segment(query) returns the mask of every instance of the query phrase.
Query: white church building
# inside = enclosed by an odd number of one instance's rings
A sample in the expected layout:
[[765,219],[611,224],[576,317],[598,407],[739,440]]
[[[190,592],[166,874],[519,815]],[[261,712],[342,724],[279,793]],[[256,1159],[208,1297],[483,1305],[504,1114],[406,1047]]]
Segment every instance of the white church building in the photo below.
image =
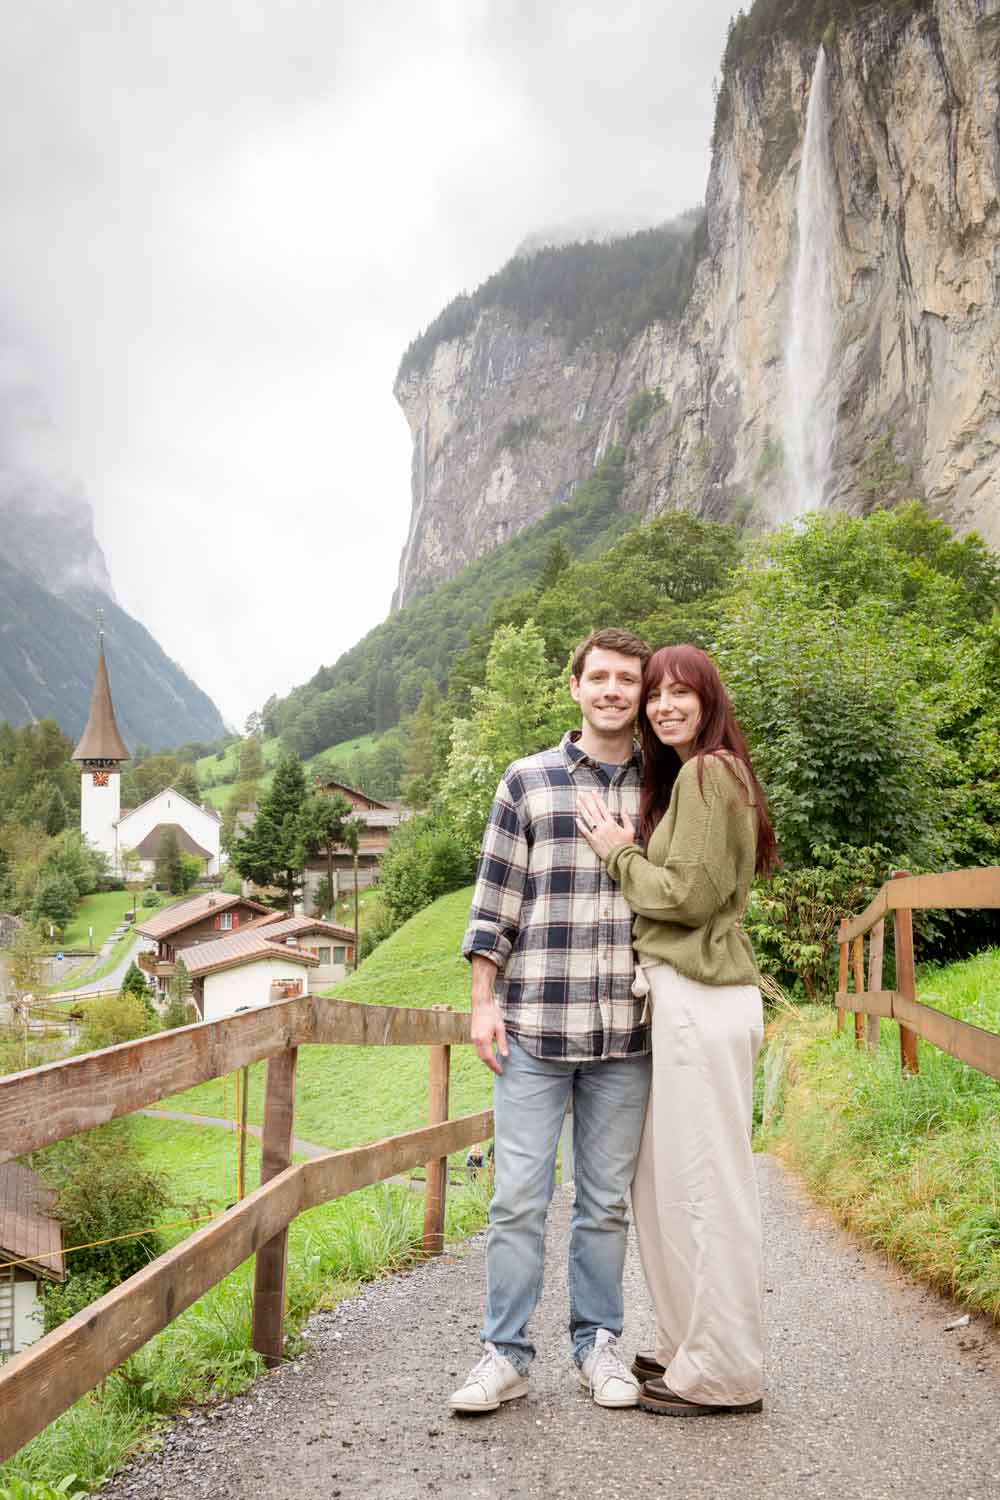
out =
[[81,768],[81,833],[108,856],[114,874],[123,875],[123,853],[134,850],[140,859],[135,873],[145,878],[153,875],[160,840],[168,828],[173,828],[181,852],[195,855],[203,861],[205,876],[216,876],[221,872],[220,815],[211,807],[201,807],[169,786],[133,810],[121,811],[121,764],[130,758],[117,726],[110,690],[102,633],[88,722],[72,757]]

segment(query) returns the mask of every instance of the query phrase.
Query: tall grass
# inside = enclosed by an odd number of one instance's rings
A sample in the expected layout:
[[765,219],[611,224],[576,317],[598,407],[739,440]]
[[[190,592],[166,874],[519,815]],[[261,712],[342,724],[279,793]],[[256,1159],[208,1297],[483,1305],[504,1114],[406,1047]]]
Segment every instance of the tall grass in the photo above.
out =
[[[248,1261],[216,1286],[0,1468],[0,1500],[66,1500],[51,1493],[53,1486],[73,1476],[79,1493],[89,1492],[153,1439],[168,1421],[194,1404],[237,1394],[250,1386],[264,1368],[251,1346],[253,1261]],[[296,1220],[290,1234],[286,1319],[286,1358],[302,1351],[306,1321],[314,1311],[334,1306],[364,1283],[415,1264],[420,1260],[423,1197],[407,1188],[384,1186],[315,1209]],[[467,1234],[484,1224],[490,1186],[484,1173],[464,1187],[450,1189],[446,1227],[449,1237]]]
[[[806,1007],[782,1011],[771,1024],[761,1087],[761,1143],[777,1152],[802,1175],[813,1194],[832,1209],[845,1224],[921,1278],[1000,1319],[1000,1084],[928,1044],[919,1043],[919,1073],[911,1077],[899,1069],[898,1026],[882,1022],[880,1051],[874,1056],[855,1048],[852,1027],[837,1035],[830,1010]],[[917,991],[922,1001],[990,1030],[1000,1031],[1000,950],[958,964],[921,971]]]

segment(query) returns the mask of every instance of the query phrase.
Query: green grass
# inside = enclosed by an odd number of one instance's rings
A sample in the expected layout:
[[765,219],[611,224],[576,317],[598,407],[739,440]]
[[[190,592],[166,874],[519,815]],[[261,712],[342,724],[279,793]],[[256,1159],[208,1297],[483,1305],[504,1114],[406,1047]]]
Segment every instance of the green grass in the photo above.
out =
[[[236,1393],[254,1382],[263,1367],[250,1348],[252,1267],[249,1261],[186,1311],[97,1390],[70,1409],[0,1471],[0,1500],[16,1478],[51,1483],[73,1473],[88,1490],[150,1440],[178,1411],[195,1402]],[[381,1184],[333,1201],[296,1218],[289,1231],[287,1351],[296,1352],[308,1313],[354,1293],[360,1284],[412,1262],[422,1223],[423,1195],[405,1187]],[[305,1047],[300,1050],[294,1129],[298,1137],[338,1148],[376,1139],[427,1123],[428,1062],[426,1048]],[[443,898],[384,942],[358,972],[333,989],[346,998],[386,1004],[468,1006],[468,968],[458,951],[468,912],[469,890]],[[238,1137],[220,1128],[134,1116],[131,1124],[137,1153],[169,1176],[173,1205],[163,1216],[165,1246],[186,1238],[196,1217],[221,1210],[236,1199]],[[455,1048],[452,1060],[451,1115],[475,1111],[490,1105],[490,1076],[468,1048]],[[489,1195],[489,1178],[484,1173],[473,1182],[448,1189],[446,1232],[448,1239],[460,1238],[484,1225]],[[212,1082],[162,1102],[164,1108],[234,1118],[236,1106],[234,1078]],[[263,1069],[251,1069],[250,1122],[261,1123]],[[247,1191],[259,1182],[260,1146],[252,1137],[247,1142]]]
[[[425,1047],[362,1047],[304,1047],[299,1052],[294,1129],[301,1138],[338,1149],[419,1127],[426,1123],[428,1063]],[[443,1004],[458,1010],[468,1010],[469,970],[459,948],[467,919],[471,892],[467,888],[440,899],[381,944],[357,971],[327,992],[337,997],[369,1003],[418,1007]],[[450,1113],[455,1116],[488,1108],[491,1100],[490,1075],[468,1047],[460,1047],[452,1055]],[[223,1082],[215,1079],[163,1102],[163,1108],[208,1115],[222,1114]],[[249,1120],[262,1123],[264,1063],[250,1069]]]
[[[203,791],[203,799],[219,810],[223,810],[236,782],[233,778],[217,785],[206,785],[206,778],[235,777],[239,761],[239,741],[226,748],[223,759],[218,761],[214,755],[200,758],[196,763],[196,768]],[[358,750],[370,751],[379,737],[373,732],[328,747],[303,762],[308,782],[319,763],[331,759],[345,759]],[[262,739],[262,751],[266,765],[272,768],[280,755],[280,740],[275,737]],[[261,791],[269,790],[273,772],[269,769],[260,780]]]
[[[81,900],[75,917],[66,930],[60,947],[68,950],[87,949],[97,952],[122,919],[126,911],[131,910],[137,897],[130,891],[110,891],[86,896]],[[93,941],[91,942],[88,929],[93,926]]]
[[[851,1024],[837,1035],[830,1009],[802,1007],[780,1014],[771,1024],[763,1074],[765,1121],[759,1139],[800,1173],[815,1196],[834,1211],[844,1224],[917,1276],[1000,1320],[1000,1084],[926,1043],[919,1042],[919,1073],[911,1077],[900,1072],[898,1025],[882,1021],[880,1051],[874,1056],[855,1048]],[[917,997],[928,1004],[994,1032],[1000,1032],[1000,949],[957,964],[920,970]]]

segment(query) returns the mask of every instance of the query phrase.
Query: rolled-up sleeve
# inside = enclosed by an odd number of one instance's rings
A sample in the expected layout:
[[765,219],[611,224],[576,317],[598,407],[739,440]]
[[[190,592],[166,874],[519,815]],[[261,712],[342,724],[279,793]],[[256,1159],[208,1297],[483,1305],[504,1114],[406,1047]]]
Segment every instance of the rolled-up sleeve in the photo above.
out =
[[463,943],[463,954],[468,959],[479,954],[490,960],[502,971],[505,967],[519,930],[528,863],[528,845],[517,801],[505,776],[500,781],[484,834],[469,922]]

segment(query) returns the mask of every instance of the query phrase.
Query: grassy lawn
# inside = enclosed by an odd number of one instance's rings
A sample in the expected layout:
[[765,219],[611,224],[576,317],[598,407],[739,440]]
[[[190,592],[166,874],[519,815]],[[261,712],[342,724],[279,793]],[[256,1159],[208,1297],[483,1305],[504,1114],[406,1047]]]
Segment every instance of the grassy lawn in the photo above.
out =
[[[228,779],[217,785],[206,785],[207,777],[218,781],[222,776],[235,778],[239,760],[239,741],[227,747],[221,761],[214,755],[201,758],[196,762],[196,768],[203,791],[203,799],[222,812],[236,782]],[[379,737],[372,733],[330,746],[303,762],[307,781],[320,763],[332,759],[345,759],[358,750],[370,751]],[[266,766],[273,767],[280,755],[280,740],[275,737],[262,740],[262,751]],[[263,791],[268,791],[271,780],[271,772],[267,771],[260,784]]]
[[[91,948],[96,952],[103,944],[118,925],[127,910],[131,910],[138,896],[130,891],[109,891],[83,897],[75,917],[67,929],[61,946],[69,950]],[[93,926],[93,940],[91,943],[88,929]]]
[[[301,1138],[337,1149],[412,1129],[426,1123],[428,1064],[426,1048],[304,1047],[299,1053],[294,1130]],[[460,1010],[468,1010],[469,972],[459,950],[468,914],[470,894],[468,888],[440,899],[379,946],[358,971],[327,992],[339,997],[369,1003],[423,1007],[441,1003]],[[491,1100],[490,1075],[467,1046],[452,1050],[451,1114],[455,1116],[488,1108]],[[215,1080],[163,1101],[163,1108],[208,1115],[222,1114],[224,1082]],[[265,1064],[252,1067],[248,1114],[252,1124],[262,1123]]]
[[[834,1211],[845,1225],[919,1277],[1000,1319],[1000,1084],[921,1041],[917,1076],[904,1075],[899,1068],[899,1027],[883,1020],[880,1051],[874,1056],[855,1048],[851,1023],[837,1035],[831,1009],[804,1006],[779,1013],[770,1026],[763,1073],[763,1123],[758,1139],[800,1173],[815,1197]],[[1000,949],[958,964],[920,969],[916,991],[921,1001],[991,1031],[1000,1032]]]

